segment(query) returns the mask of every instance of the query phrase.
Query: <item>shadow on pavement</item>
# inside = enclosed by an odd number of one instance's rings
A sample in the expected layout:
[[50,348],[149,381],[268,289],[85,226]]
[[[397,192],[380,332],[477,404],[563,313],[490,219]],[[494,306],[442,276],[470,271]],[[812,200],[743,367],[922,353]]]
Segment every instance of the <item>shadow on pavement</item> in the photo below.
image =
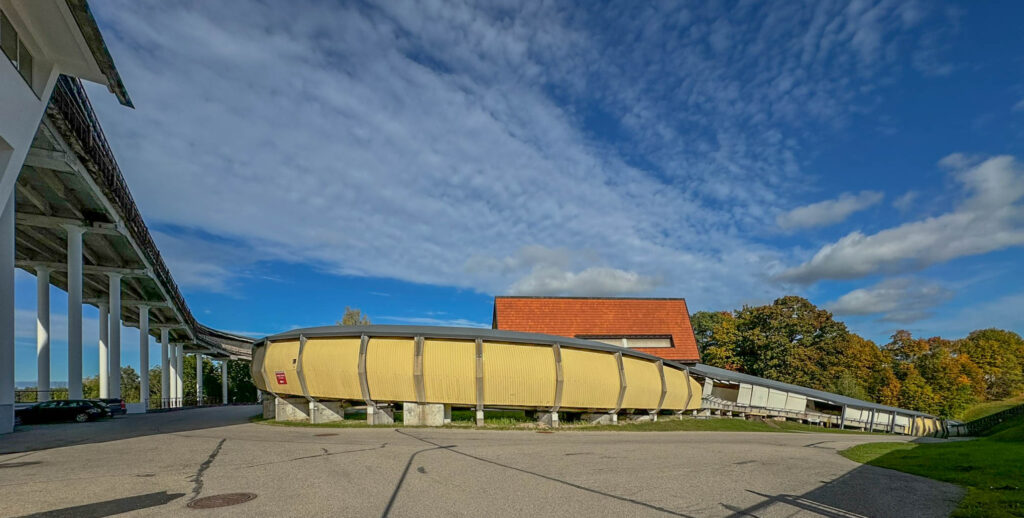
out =
[[98,518],[164,505],[185,495],[182,493],[168,493],[164,491],[122,498],[89,504],[24,515],[20,518],[60,518],[64,517],[75,518]]
[[953,511],[963,494],[963,490],[955,485],[945,483],[878,467],[863,465],[811,491],[800,495],[788,494],[765,494],[751,489],[746,491],[764,498],[758,504],[743,508],[722,503],[723,507],[732,512],[730,518],[761,516],[787,516],[797,513],[805,513],[832,518],[856,518],[890,516],[947,517]]
[[261,407],[254,405],[239,405],[237,406],[207,407],[168,412],[141,414],[131,414],[114,418],[84,423],[67,423],[17,426],[13,433],[4,435],[0,441],[0,454],[22,453],[76,445],[108,442],[158,434],[183,432],[246,423],[250,417],[259,413]]

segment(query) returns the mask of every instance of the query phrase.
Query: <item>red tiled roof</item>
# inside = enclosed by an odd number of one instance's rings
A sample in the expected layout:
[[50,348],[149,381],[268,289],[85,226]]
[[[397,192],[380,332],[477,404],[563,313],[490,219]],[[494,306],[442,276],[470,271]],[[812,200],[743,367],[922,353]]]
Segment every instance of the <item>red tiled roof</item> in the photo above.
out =
[[688,362],[699,362],[699,355],[691,325],[685,299],[601,298],[520,297],[506,297],[500,296],[495,298],[494,313],[492,325],[495,329],[549,334],[574,338],[604,336],[672,336],[672,348],[637,348],[637,350],[667,359]]

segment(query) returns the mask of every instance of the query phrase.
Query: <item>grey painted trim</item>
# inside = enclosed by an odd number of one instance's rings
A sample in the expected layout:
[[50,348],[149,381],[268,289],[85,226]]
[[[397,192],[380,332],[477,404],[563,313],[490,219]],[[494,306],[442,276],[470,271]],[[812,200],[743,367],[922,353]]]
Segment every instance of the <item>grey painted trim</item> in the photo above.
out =
[[563,392],[564,384],[563,366],[562,365],[560,344],[556,343],[552,344],[552,348],[556,372],[556,382],[553,408],[549,411],[556,414],[560,409]]
[[621,410],[627,388],[627,381],[624,368],[624,365],[621,352],[616,352],[614,356],[616,360],[619,376],[620,388],[615,408],[609,413],[617,413]]
[[315,400],[309,395],[304,374],[303,363],[303,355],[307,340],[304,336],[300,335],[296,369],[301,391],[304,398],[311,402]]
[[[266,364],[264,355],[263,368],[261,368],[259,373],[263,380],[265,388],[267,386],[267,392],[269,392],[276,398],[278,397],[277,393],[270,388],[271,386],[265,372],[265,368]],[[255,365],[255,363],[251,363],[251,365]],[[183,372],[181,376],[183,380]],[[176,344],[168,344],[171,345],[178,345]],[[185,352],[182,350],[182,354]],[[268,342],[269,344],[273,342]]]
[[483,341],[479,338],[475,340],[475,345],[476,395],[476,409],[478,412],[482,412],[484,408],[484,369],[483,346]]
[[896,418],[898,414],[894,411],[891,415],[889,430],[889,433],[895,433],[896,419]]
[[425,404],[425,382],[423,370],[423,358],[424,340],[422,336],[414,338],[414,352],[413,373],[417,402],[420,404]]
[[847,405],[843,405],[841,413],[840,425],[840,429],[844,429],[845,427],[846,416],[847,410],[848,409]]
[[687,390],[687,398],[682,411],[685,411],[689,406],[692,400],[693,394],[692,385],[690,382],[692,378],[690,374],[690,370],[688,367],[684,369],[687,376],[686,382]]
[[301,334],[309,338],[334,337],[352,337],[365,335],[377,337],[412,338],[419,336],[427,338],[463,340],[473,340],[480,338],[487,341],[539,345],[551,345],[558,344],[563,347],[610,352],[620,352],[624,355],[651,361],[664,361],[667,366],[682,371],[686,369],[686,365],[634,350],[588,340],[536,333],[530,333],[479,328],[470,328],[430,326],[377,325],[357,326],[339,326],[338,325],[298,329],[272,335],[256,341],[252,347],[258,347],[267,340],[276,341],[295,339]]
[[661,385],[661,394],[658,405],[654,412],[658,414],[661,410],[668,392],[667,384],[666,379],[664,372],[664,363],[660,361],[656,363],[660,377]]
[[67,0],[66,3],[73,16],[94,60],[100,70],[107,79],[109,84],[108,88],[123,106],[134,108],[133,104],[118,72],[94,17],[86,0]]
[[369,341],[369,337],[362,334],[358,359],[358,365],[357,369],[360,382],[361,394],[365,404],[369,407],[375,407],[375,403],[371,400],[371,396],[368,385],[366,364],[367,348]]

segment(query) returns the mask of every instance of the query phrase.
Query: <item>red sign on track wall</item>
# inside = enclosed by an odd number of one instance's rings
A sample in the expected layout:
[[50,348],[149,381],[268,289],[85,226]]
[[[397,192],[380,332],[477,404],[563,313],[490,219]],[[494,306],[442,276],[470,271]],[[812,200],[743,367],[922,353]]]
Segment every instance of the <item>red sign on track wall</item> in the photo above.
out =
[[276,371],[275,373],[277,385],[287,385],[287,381],[285,372],[283,371]]

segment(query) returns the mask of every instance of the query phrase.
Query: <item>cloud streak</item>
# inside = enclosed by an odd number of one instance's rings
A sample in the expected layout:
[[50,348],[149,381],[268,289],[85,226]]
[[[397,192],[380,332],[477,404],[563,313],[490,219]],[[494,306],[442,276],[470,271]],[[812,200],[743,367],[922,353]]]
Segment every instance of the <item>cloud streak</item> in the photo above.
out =
[[998,156],[981,161],[960,155],[950,155],[939,163],[954,170],[954,178],[961,184],[964,196],[960,204],[951,211],[936,217],[907,223],[869,235],[857,231],[823,247],[809,260],[780,274],[779,280],[801,283],[810,283],[825,279],[853,279],[879,273],[897,273],[918,270],[930,265],[961,257],[981,254],[1010,247],[1024,245],[1024,207],[1019,202],[1024,195],[1024,169],[1012,156]]
[[835,199],[823,201],[793,209],[778,216],[776,220],[779,226],[786,230],[793,229],[827,226],[844,221],[851,215],[877,204],[884,198],[884,193],[876,191],[863,191],[856,194],[844,193]]
[[835,301],[825,305],[837,315],[881,315],[881,321],[900,323],[908,323],[927,318],[932,315],[930,309],[940,305],[951,299],[953,295],[952,291],[935,282],[923,282],[908,278],[896,278],[882,281],[871,286],[854,290],[845,294]]

